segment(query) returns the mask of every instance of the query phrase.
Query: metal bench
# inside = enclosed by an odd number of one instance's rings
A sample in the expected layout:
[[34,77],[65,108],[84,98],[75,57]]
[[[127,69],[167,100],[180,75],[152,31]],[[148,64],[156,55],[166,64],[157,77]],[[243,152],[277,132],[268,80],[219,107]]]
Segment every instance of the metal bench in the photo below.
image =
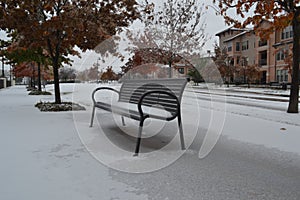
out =
[[[185,148],[181,116],[181,101],[183,92],[187,82],[187,79],[180,78],[172,79],[127,80],[124,80],[119,92],[111,87],[100,87],[95,89],[92,94],[93,106],[90,127],[92,127],[95,113],[95,108],[97,108],[121,115],[123,125],[125,125],[124,117],[126,117],[139,121],[139,128],[135,152],[134,156],[137,156],[139,152],[141,140],[144,121],[148,118],[152,118],[161,120],[170,121],[176,119],[177,117],[181,144],[181,149],[184,150]],[[119,94],[118,102],[113,104],[114,105],[96,100],[95,93],[101,90],[110,90]]]

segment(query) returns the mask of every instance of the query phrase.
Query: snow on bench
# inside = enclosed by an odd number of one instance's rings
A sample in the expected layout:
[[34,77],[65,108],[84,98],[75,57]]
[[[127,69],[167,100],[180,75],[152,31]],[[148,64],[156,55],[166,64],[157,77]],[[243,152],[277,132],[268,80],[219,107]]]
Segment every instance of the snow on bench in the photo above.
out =
[[[181,144],[181,150],[185,149],[181,116],[181,100],[184,89],[187,83],[187,79],[181,78],[172,78],[168,79],[162,79],[124,80],[119,92],[111,87],[100,87],[95,89],[92,94],[93,105],[91,121],[90,127],[92,127],[95,113],[95,108],[97,108],[121,115],[123,125],[125,125],[124,117],[126,117],[139,121],[139,128],[134,157],[137,156],[139,152],[141,140],[144,121],[148,118],[152,118],[161,120],[170,121],[176,119],[177,117]],[[100,101],[96,101],[95,93],[102,90],[110,90],[119,94],[118,103],[110,104]]]

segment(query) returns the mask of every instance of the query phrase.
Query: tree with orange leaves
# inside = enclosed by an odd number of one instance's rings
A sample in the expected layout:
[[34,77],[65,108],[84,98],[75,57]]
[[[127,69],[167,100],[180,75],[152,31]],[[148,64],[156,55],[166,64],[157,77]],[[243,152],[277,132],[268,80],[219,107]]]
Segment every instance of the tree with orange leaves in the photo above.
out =
[[101,79],[101,80],[108,81],[116,80],[118,79],[117,75],[113,70],[111,66],[109,67],[107,67],[105,72],[102,74]]
[[[38,90],[42,92],[41,81],[43,77],[42,76],[42,71],[44,72],[47,70],[42,70],[42,68],[46,68],[50,62],[50,58],[43,53],[44,52],[42,48],[29,49],[20,47],[19,48],[18,43],[13,43],[8,47],[7,52],[7,57],[10,61],[10,63],[16,64],[14,71],[16,73],[20,76],[20,75],[25,76],[32,77],[33,80],[37,76]],[[25,71],[25,75],[24,73],[24,68],[25,68],[29,68],[29,71],[32,71],[29,76]],[[35,72],[38,74],[36,75],[35,76]],[[36,67],[37,65],[37,69],[35,69]]]
[[233,65],[230,64],[230,59],[227,53],[226,49],[222,49],[216,44],[214,44],[214,49],[215,55],[212,56],[212,58],[217,66],[220,73],[222,77],[227,84],[227,87],[229,87],[229,85],[234,74],[234,69]]
[[[40,47],[46,50],[47,56],[51,57],[54,79],[55,103],[60,104],[61,102],[59,82],[59,75],[58,70],[62,65],[63,59],[69,55],[79,55],[74,49],[75,45],[84,51],[90,49],[94,49],[98,44],[114,35],[124,27],[128,26],[130,22],[138,18],[140,10],[135,0],[90,0],[86,1],[64,0],[15,0],[13,1],[0,1],[0,29],[7,31],[10,34],[16,34],[15,38],[19,43],[20,47],[33,48]],[[110,51],[117,51],[112,43]]]
[[[237,1],[229,0],[212,0],[216,5],[219,12],[224,18],[228,24],[233,24],[238,27],[244,27],[252,24],[259,33],[261,37],[267,37],[273,32],[277,29],[282,29],[290,25],[292,26],[293,34],[293,50],[292,79],[290,97],[287,113],[299,113],[298,103],[299,105],[299,66],[300,56],[299,58],[300,50],[300,0],[235,0]],[[262,19],[270,21],[271,26],[267,29],[263,29],[258,26]],[[228,11],[234,9],[239,16],[245,20],[239,20],[235,17],[231,17]],[[251,16],[246,17],[246,14],[252,14]]]
[[[39,70],[36,62],[21,62],[23,63],[16,64],[13,69],[13,72],[16,78],[30,77],[31,79],[29,87],[35,87],[35,80],[37,79],[49,80],[54,78],[53,77],[51,72],[47,67],[43,66],[41,68],[39,72]],[[41,90],[41,83],[39,83],[39,80],[38,81],[38,88],[40,92]]]

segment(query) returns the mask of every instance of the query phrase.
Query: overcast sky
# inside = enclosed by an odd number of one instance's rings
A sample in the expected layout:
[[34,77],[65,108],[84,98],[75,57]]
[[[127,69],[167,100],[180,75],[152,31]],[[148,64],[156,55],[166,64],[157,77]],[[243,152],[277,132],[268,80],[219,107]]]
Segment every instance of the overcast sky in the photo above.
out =
[[[219,39],[214,35],[218,32],[226,28],[227,28],[222,17],[220,16],[216,16],[214,9],[210,7],[209,6],[208,10],[205,10],[206,14],[204,16],[206,25],[206,32],[209,36],[210,38],[206,43],[206,44],[203,49],[203,53],[207,52],[207,50],[213,51],[213,43]],[[73,66],[77,69],[81,70],[85,68],[89,68],[92,64],[97,62],[97,57],[94,57],[96,56],[89,52],[88,53],[82,54],[82,58],[80,59],[73,57],[74,61]],[[106,65],[118,65],[122,63],[116,59],[111,59],[105,63],[101,63],[104,69]],[[199,5],[201,5],[203,1],[208,5],[212,5],[211,0],[208,1],[206,0],[199,1]],[[155,1],[156,6],[158,6],[163,3],[162,2],[161,0],[153,0],[154,3]],[[2,38],[4,37],[4,33],[0,31],[0,37]]]

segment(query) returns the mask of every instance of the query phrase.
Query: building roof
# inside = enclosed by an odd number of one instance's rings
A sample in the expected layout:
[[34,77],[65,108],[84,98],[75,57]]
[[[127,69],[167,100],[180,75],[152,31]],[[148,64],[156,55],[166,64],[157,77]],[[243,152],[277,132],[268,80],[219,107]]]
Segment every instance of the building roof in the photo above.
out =
[[217,36],[218,36],[223,33],[229,31],[245,31],[250,29],[244,28],[240,28],[230,27],[226,29],[215,34]]
[[247,33],[251,32],[253,29],[249,29],[247,30],[242,32],[232,37],[225,40],[224,41],[224,42],[228,42],[242,36],[246,34]]
[[190,67],[193,65],[189,63],[174,63],[173,66],[176,67]]

